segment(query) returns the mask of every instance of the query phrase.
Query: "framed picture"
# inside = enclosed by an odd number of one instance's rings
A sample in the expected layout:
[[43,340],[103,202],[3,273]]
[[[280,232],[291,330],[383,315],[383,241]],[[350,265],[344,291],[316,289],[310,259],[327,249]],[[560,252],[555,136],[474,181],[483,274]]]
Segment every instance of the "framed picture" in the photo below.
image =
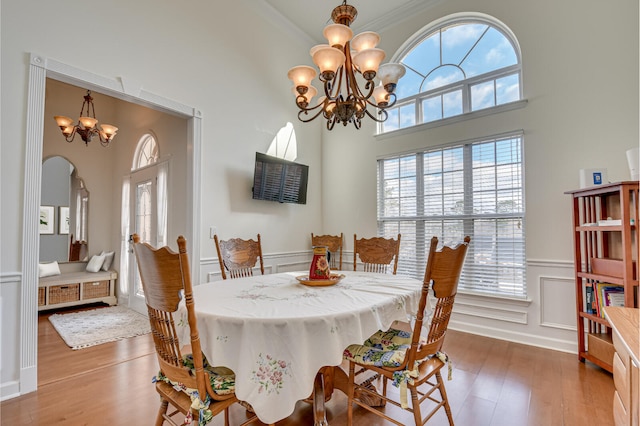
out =
[[69,206],[59,206],[59,216],[58,220],[59,226],[59,234],[69,234],[70,221],[69,212]]
[[55,210],[53,206],[40,206],[39,221],[39,228],[40,234],[53,234],[54,232],[55,214]]

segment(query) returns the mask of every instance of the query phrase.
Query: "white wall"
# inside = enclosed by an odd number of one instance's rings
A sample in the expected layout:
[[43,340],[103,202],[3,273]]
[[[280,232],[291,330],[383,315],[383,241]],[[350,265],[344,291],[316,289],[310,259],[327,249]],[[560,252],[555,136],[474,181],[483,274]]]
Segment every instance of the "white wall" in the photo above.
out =
[[486,335],[573,352],[577,351],[575,327],[575,303],[572,262],[571,199],[564,191],[579,188],[579,172],[581,168],[606,167],[611,181],[630,180],[625,151],[639,144],[638,71],[638,1],[626,1],[607,3],[577,0],[551,1],[449,0],[381,32],[381,46],[391,57],[408,38],[432,21],[458,12],[478,12],[492,15],[508,26],[516,34],[522,50],[524,97],[528,102],[524,108],[421,131],[374,138],[374,126],[363,127],[360,131],[339,126],[331,132],[323,132],[323,174],[324,206],[323,217],[325,228],[345,233],[348,248],[353,249],[353,233],[372,235],[376,233],[376,157],[522,129],[524,136],[528,302],[519,302],[461,295],[457,300],[451,327]]
[[[0,329],[1,360],[0,398],[20,395],[21,364],[20,301],[21,288],[38,284],[21,280],[23,200],[29,57],[32,52],[96,75],[143,87],[145,91],[198,109],[202,114],[202,155],[198,160],[202,170],[201,213],[201,245],[202,263],[212,262],[215,250],[209,236],[209,225],[217,226],[220,235],[249,236],[261,232],[265,251],[273,253],[308,251],[310,231],[318,232],[321,226],[320,191],[320,126],[294,123],[298,138],[298,161],[311,166],[307,206],[280,205],[251,200],[250,185],[256,151],[264,152],[280,127],[295,119],[295,108],[286,74],[289,67],[307,54],[309,48],[292,42],[303,37],[263,17],[271,12],[253,1],[241,0],[221,5],[207,1],[188,5],[167,1],[113,1],[108,8],[95,1],[61,0],[57,4],[27,0],[3,2],[1,20],[1,127],[0,189],[2,196],[0,232],[2,242],[0,281],[2,322]],[[106,158],[97,168],[104,171],[106,180],[120,181],[122,170],[114,169],[120,160]],[[113,189],[98,205],[113,213],[119,210],[119,193]],[[101,10],[90,21],[88,30],[75,21],[74,10]],[[176,208],[182,208],[180,195],[186,196],[187,171],[178,169],[185,175],[183,188],[174,188]],[[72,147],[88,156],[103,147]],[[107,234],[115,248],[118,236],[111,222]],[[117,115],[110,121],[116,125],[127,117]],[[74,95],[72,117],[80,105]],[[181,232],[179,224],[168,230],[174,234]],[[120,132],[113,144],[126,141]],[[252,31],[240,31],[239,16],[245,27]],[[84,30],[90,31],[90,37],[81,36]],[[24,16],[29,16],[29,25],[24,24]],[[175,241],[176,235],[169,235],[169,241]]]

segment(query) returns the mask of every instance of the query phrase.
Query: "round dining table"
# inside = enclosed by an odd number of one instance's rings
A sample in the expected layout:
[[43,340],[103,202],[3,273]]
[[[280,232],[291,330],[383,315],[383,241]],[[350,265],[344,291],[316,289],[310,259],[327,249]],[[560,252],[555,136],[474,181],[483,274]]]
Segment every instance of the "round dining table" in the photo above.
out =
[[[293,413],[297,401],[310,398],[318,381],[318,372],[325,367],[339,366],[342,362],[343,350],[350,344],[361,343],[378,330],[386,330],[396,321],[405,321],[417,311],[423,282],[407,276],[349,271],[334,271],[344,277],[327,286],[303,284],[299,279],[305,272],[287,272],[203,283],[193,288],[197,322],[203,353],[212,365],[225,366],[233,370],[236,376],[235,393],[240,400],[248,402],[262,422],[270,424],[285,418]],[[178,314],[183,320],[176,322],[182,341],[189,341],[189,331],[184,304],[180,305]],[[315,410],[324,413],[324,398],[316,398],[312,400],[322,406]],[[316,425],[327,424],[325,419],[316,420]]]

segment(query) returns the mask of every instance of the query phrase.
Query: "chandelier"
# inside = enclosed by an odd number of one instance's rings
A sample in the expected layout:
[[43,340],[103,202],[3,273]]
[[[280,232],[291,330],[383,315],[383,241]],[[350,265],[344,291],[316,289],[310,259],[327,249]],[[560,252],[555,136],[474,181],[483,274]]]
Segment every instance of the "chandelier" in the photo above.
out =
[[73,120],[65,116],[53,116],[66,139],[67,142],[72,142],[78,133],[87,146],[94,136],[98,135],[101,145],[107,147],[116,134],[118,128],[112,125],[106,124],[101,124],[99,129],[97,125],[98,120],[95,117],[95,110],[90,90],[87,90],[77,124],[73,125]]
[[[365,115],[377,122],[384,122],[388,116],[386,109],[393,106],[396,101],[395,88],[398,81],[405,73],[404,65],[393,63],[380,64],[385,57],[385,51],[376,47],[380,40],[379,34],[367,31],[354,36],[350,26],[357,16],[357,8],[347,4],[346,0],[332,11],[331,17],[334,23],[326,26],[323,33],[329,44],[321,44],[311,48],[310,54],[319,71],[319,79],[325,92],[315,106],[311,106],[311,100],[319,91],[311,84],[317,73],[313,67],[301,65],[290,69],[287,76],[294,83],[293,92],[296,97],[296,104],[299,108],[298,117],[302,122],[310,122],[321,115],[326,119],[327,129],[332,130],[337,121],[345,126],[349,123],[353,123],[357,130],[361,127],[361,120]],[[379,78],[379,84],[375,86],[374,77]],[[369,107],[379,110],[372,113]]]

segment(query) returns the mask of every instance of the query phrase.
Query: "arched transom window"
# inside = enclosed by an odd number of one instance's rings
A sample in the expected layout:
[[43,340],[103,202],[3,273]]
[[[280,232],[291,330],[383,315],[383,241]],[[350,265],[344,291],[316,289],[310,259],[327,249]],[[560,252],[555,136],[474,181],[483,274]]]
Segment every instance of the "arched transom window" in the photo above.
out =
[[406,74],[398,83],[396,91],[398,99],[396,107],[389,111],[389,118],[380,127],[382,133],[448,118],[520,100],[522,96],[521,59],[517,41],[509,29],[495,19],[485,16],[466,15],[447,18],[426,27],[405,43],[396,56],[398,61],[406,66]]
[[157,162],[159,157],[158,145],[154,136],[150,134],[144,134],[141,138],[137,146],[136,152],[134,156],[132,170],[137,170]]

